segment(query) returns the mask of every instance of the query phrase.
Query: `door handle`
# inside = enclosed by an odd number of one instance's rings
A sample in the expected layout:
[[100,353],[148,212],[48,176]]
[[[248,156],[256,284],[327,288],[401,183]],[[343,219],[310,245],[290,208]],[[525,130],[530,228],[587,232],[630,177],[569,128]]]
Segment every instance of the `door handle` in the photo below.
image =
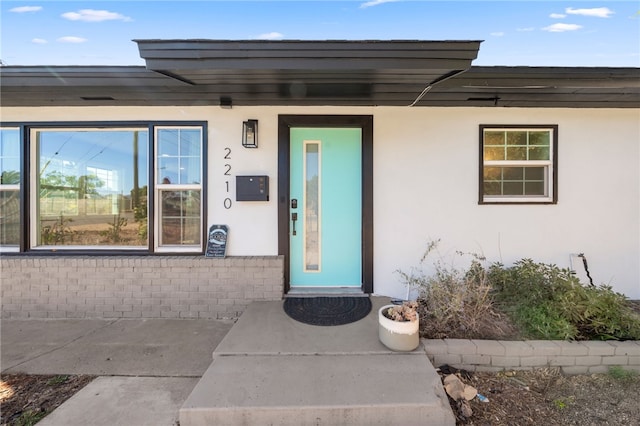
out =
[[294,237],[297,233],[296,232],[296,222],[298,218],[298,214],[296,213],[292,213],[292,222],[293,226],[292,231],[292,235],[294,235]]

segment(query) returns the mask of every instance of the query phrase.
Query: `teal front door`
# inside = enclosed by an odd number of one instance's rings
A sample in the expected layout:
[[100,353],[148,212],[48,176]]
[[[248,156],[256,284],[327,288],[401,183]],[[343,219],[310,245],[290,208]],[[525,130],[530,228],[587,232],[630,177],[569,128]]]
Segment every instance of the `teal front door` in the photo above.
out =
[[289,216],[290,278],[290,287],[362,287],[362,132],[360,128],[290,128],[290,212]]

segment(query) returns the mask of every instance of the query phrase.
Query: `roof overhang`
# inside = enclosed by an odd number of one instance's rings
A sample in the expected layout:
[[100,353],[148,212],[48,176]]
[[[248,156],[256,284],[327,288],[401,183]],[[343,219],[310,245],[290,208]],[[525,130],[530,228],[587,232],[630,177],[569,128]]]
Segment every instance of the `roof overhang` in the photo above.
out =
[[508,67],[470,67],[478,52],[480,41],[230,41],[208,40],[136,40],[147,67],[79,66],[6,66],[0,68],[1,101],[3,106],[71,106],[112,105],[116,106],[217,105],[224,103],[236,106],[298,105],[305,106],[329,105],[370,106],[469,106],[640,108],[640,68]]
[[136,40],[142,57],[146,62],[147,68],[191,85],[206,88],[211,94],[230,99],[237,105],[321,104],[326,105],[409,105],[417,99],[425,88],[469,69],[473,60],[477,57],[480,41],[263,41],[173,40]]

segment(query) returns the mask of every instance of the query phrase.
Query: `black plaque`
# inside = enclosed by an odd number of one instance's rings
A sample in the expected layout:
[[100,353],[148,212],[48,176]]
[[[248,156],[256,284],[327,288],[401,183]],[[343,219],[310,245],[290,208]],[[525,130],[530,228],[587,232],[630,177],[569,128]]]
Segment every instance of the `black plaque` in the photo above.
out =
[[228,227],[225,225],[212,225],[209,230],[208,236],[207,247],[205,254],[206,257],[224,258],[226,254],[226,247],[228,235]]

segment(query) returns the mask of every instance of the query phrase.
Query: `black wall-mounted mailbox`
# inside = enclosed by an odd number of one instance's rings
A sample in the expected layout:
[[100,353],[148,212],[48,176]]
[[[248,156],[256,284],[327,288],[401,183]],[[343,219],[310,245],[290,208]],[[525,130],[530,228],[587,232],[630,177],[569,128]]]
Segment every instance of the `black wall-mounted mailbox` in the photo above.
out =
[[269,176],[236,176],[236,201],[269,201]]

